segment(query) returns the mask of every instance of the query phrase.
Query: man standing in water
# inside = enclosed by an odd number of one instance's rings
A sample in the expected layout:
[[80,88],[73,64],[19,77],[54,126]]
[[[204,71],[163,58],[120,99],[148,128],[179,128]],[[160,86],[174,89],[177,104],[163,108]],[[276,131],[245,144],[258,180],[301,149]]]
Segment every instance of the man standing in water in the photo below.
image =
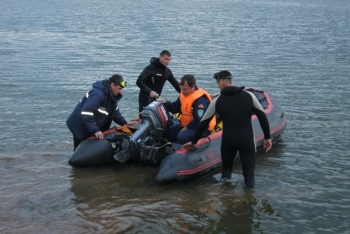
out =
[[253,113],[257,116],[264,133],[264,147],[267,153],[271,149],[272,145],[270,138],[270,130],[268,121],[265,112],[254,94],[244,90],[244,87],[238,87],[234,86],[231,73],[227,69],[214,74],[218,86],[221,91],[219,96],[211,102],[200,123],[191,142],[186,143],[183,147],[195,147],[202,134],[207,128],[209,123],[216,113],[222,118],[224,128],[223,128],[221,148],[222,168],[222,174],[221,181],[223,182],[231,180],[234,158],[238,151],[240,156],[246,187],[253,188],[255,184],[254,172],[255,168],[255,155],[256,151],[254,135],[251,119]]
[[171,53],[167,50],[163,50],[160,54],[158,58],[154,57],[151,58],[150,63],[141,73],[138,78],[136,84],[140,88],[139,97],[138,102],[139,100],[139,112],[142,112],[143,108],[160,96],[164,85],[166,81],[169,81],[179,94],[180,92],[180,87],[178,82],[173,75],[172,71],[167,67],[171,60]]
[[112,122],[112,120],[123,127],[128,123],[119,111],[118,102],[122,97],[122,89],[125,88],[127,83],[121,75],[115,74],[108,79],[95,82],[92,89],[82,98],[68,118],[66,124],[73,135],[74,145],[74,151],[82,141],[94,135],[99,139],[103,139],[104,137],[102,131],[109,129]]

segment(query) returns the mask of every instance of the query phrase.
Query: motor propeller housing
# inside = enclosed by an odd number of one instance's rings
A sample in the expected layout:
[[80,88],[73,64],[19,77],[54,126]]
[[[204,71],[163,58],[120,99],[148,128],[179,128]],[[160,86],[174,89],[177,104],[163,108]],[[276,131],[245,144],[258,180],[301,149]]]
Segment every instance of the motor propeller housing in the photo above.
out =
[[173,119],[167,110],[166,106],[160,102],[154,101],[143,109],[142,116],[142,123],[129,139],[124,140],[129,142],[122,145],[127,145],[127,147],[122,149],[114,155],[115,159],[123,163],[129,159],[134,158],[145,163],[155,164],[159,164],[162,159],[169,153],[173,151],[172,147],[170,143],[165,142],[165,137],[169,128],[173,124]]

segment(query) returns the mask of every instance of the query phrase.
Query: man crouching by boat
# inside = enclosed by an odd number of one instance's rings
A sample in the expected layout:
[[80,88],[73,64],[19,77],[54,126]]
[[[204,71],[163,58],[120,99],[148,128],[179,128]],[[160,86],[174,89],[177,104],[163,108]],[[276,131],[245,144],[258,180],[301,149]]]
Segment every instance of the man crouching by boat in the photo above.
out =
[[[171,126],[167,138],[170,142],[176,142],[182,144],[192,140],[196,129],[200,121],[207,109],[209,105],[212,100],[209,94],[203,89],[197,87],[195,77],[190,74],[186,74],[181,78],[180,85],[180,94],[176,101],[173,102],[167,101],[163,98],[156,99],[163,103],[167,106],[168,111],[172,113],[181,113],[180,123]],[[201,135],[205,136],[209,135],[215,126],[216,122],[215,117],[210,122],[208,127],[203,131]]]
[[127,83],[121,75],[116,74],[107,79],[95,82],[92,86],[93,88],[82,98],[68,118],[66,124],[73,135],[74,145],[74,151],[82,141],[94,135],[95,135],[97,139],[103,139],[104,136],[102,132],[110,128],[112,120],[122,126],[128,123],[119,111],[118,102],[122,97],[122,89],[125,88]]
[[244,90],[244,87],[238,87],[233,85],[231,72],[224,70],[214,74],[218,86],[221,91],[219,96],[212,101],[207,111],[204,115],[197,129],[191,142],[184,144],[184,147],[194,148],[197,142],[201,137],[202,133],[206,130],[209,123],[216,113],[221,117],[224,126],[222,134],[221,152],[222,166],[222,173],[221,182],[231,180],[234,158],[238,151],[240,156],[245,183],[247,187],[253,188],[255,184],[254,172],[255,168],[255,155],[256,151],[254,135],[251,119],[253,113],[257,116],[263,131],[265,140],[264,147],[267,153],[271,149],[272,145],[270,138],[270,127],[265,112],[254,94]]

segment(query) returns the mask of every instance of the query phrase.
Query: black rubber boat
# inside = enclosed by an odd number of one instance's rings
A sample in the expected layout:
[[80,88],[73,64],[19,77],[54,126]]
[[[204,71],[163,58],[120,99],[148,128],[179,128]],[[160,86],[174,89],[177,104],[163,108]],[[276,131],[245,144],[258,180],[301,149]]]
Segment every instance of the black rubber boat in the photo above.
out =
[[[147,164],[160,166],[156,178],[159,183],[170,183],[186,181],[191,181],[202,177],[220,168],[221,164],[220,148],[221,142],[221,123],[218,124],[212,134],[208,137],[199,140],[196,151],[187,149],[176,143],[166,142],[165,137],[168,127],[178,120],[169,113],[164,105],[155,101],[144,108],[141,119],[127,125],[134,132],[130,136],[114,128],[109,129],[103,133],[105,137],[102,141],[92,137],[82,142],[77,148],[70,159],[69,164],[77,167],[100,166],[116,162],[117,161],[124,163],[128,161],[135,161]],[[265,111],[270,125],[271,139],[274,143],[280,138],[286,126],[287,119],[283,110],[279,103],[273,96],[266,92],[252,89],[246,89],[255,94]],[[252,115],[252,121],[255,135],[257,151],[263,147],[263,133],[256,116]],[[239,160],[239,155],[237,155],[235,161]]]

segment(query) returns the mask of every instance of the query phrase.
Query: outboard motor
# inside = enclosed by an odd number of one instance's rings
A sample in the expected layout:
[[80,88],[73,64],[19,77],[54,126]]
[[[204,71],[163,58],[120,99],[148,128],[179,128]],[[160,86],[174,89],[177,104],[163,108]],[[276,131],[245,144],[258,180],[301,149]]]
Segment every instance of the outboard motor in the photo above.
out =
[[129,159],[133,158],[133,159],[149,164],[159,164],[166,155],[173,152],[174,150],[170,142],[166,143],[164,140],[166,134],[170,126],[174,122],[174,117],[170,115],[165,106],[160,102],[154,101],[144,108],[142,114],[142,123],[138,129],[133,134],[130,138],[124,138],[123,140],[122,149],[114,155],[115,159],[123,163]]

